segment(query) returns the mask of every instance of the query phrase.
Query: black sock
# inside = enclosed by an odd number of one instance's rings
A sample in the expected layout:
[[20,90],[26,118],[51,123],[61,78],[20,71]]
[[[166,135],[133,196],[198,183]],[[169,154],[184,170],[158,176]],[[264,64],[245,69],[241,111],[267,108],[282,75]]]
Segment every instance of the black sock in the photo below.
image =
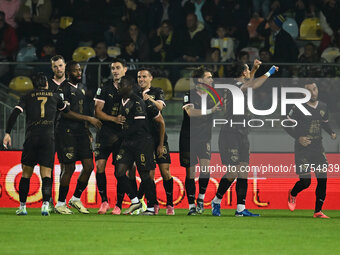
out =
[[132,199],[136,197],[137,195],[132,188],[128,178],[126,175],[124,175],[117,178],[117,191],[118,189],[118,185],[120,186],[119,189],[128,195],[129,198]]
[[138,199],[142,199],[145,193],[144,183],[142,182],[141,181],[137,194],[138,192]]
[[311,181],[310,177],[308,178],[299,178],[301,179],[297,182],[296,183],[293,188],[291,192],[291,195],[295,197],[299,193],[303,190],[308,188],[310,185]]
[[237,204],[244,204],[245,206],[247,192],[248,184],[247,179],[237,178],[236,186],[237,200]]
[[86,182],[87,183],[78,180],[77,183],[75,191],[73,195],[74,197],[79,198],[80,198],[83,192],[86,188],[88,183]]
[[137,187],[137,183],[136,179],[129,179],[130,184],[133,190],[133,192],[137,194],[138,190]]
[[205,194],[209,181],[209,176],[202,176],[204,177],[200,177],[199,180],[199,194]]
[[58,201],[63,202],[65,202],[69,188],[69,186],[64,186],[60,185],[59,190],[59,196]]
[[219,184],[218,189],[216,195],[217,198],[222,199],[224,195],[227,191],[233,182],[234,181],[230,181],[226,178],[222,178]]
[[120,208],[122,208],[122,203],[124,199],[125,193],[124,189],[120,183],[119,184],[117,179],[117,199],[116,206]]
[[317,178],[317,186],[315,192],[316,196],[315,213],[320,212],[322,209],[323,204],[326,196],[327,178]]
[[101,197],[102,203],[108,201],[107,194],[107,183],[106,176],[105,172],[101,173],[96,172],[96,178],[98,190]]
[[164,189],[166,193],[167,201],[167,205],[173,206],[173,178],[170,179],[166,181],[164,179],[163,182]]
[[194,204],[195,202],[195,191],[196,193],[195,185],[195,181],[194,179],[186,178],[185,183],[185,185],[188,201],[189,204]]
[[42,179],[42,190],[43,202],[47,201],[49,202],[51,197],[52,191],[52,187],[51,182],[52,184],[52,179],[49,177],[45,177],[43,178]]
[[53,187],[54,173],[54,169],[52,169],[51,176],[51,185],[50,183],[51,187],[51,196],[49,200],[50,205],[51,204],[55,203],[53,201],[52,193]]
[[149,208],[153,208],[156,202],[156,187],[155,182],[150,178],[148,178],[144,180],[143,179],[142,184],[144,181],[145,194],[148,204],[147,202],[147,207]]
[[19,194],[20,202],[25,203],[26,203],[27,198],[29,190],[30,182],[30,178],[27,178],[21,177],[19,185]]

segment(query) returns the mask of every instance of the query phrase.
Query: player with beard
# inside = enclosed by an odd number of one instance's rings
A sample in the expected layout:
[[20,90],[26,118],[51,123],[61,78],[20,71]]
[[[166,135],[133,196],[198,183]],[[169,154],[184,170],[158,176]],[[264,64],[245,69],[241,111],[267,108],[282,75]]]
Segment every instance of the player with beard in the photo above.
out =
[[[155,169],[155,161],[153,140],[148,127],[146,108],[144,101],[137,95],[133,91],[133,81],[126,77],[122,77],[119,83],[119,93],[123,99],[118,113],[125,117],[125,122],[123,123],[121,136],[122,138],[122,144],[116,159],[116,166],[115,175],[117,179],[117,190],[121,190],[123,194],[127,194],[131,200],[131,206],[123,213],[126,214],[132,213],[136,210],[141,208],[142,204],[138,199],[136,190],[131,185],[130,181],[126,175],[127,171],[131,169],[134,163],[136,164],[140,176],[145,189],[145,192],[148,203],[147,210],[141,214],[144,215],[154,215],[154,206],[156,198],[155,187],[154,181],[150,177],[150,171]],[[155,106],[152,116],[151,114],[152,110],[149,110],[149,118],[156,118],[161,114]]]
[[[245,124],[243,125],[240,123],[247,123],[250,115],[248,107],[245,107],[245,115],[234,115],[233,102],[233,97],[230,90],[226,89],[223,96],[224,102],[223,102],[225,117],[230,123],[236,123],[233,125],[223,125],[220,131],[219,138],[219,149],[221,160],[223,165],[236,167],[236,171],[230,172],[225,174],[220,181],[216,195],[212,202],[212,216],[220,216],[220,206],[222,198],[233,182],[237,178],[236,188],[237,198],[237,209],[234,216],[259,216],[259,214],[254,214],[248,211],[245,206],[248,184],[248,172],[239,170],[243,167],[246,167],[249,163],[250,152],[249,151],[248,128]],[[234,67],[234,85],[242,90],[245,97],[248,88],[256,89],[262,86],[266,80],[278,70],[278,67],[272,66],[267,73],[254,80],[254,76],[261,64],[260,60],[255,60],[252,70],[250,70],[247,64],[240,63],[236,63]],[[245,98],[244,102],[248,101]]]
[[[55,207],[55,212],[62,214],[72,214],[72,211],[67,207],[65,202],[68,191],[71,178],[75,170],[75,165],[76,161],[80,160],[82,164],[83,168],[78,178],[77,185],[74,193],[69,202],[69,206],[76,208],[80,213],[89,214],[88,210],[83,205],[80,200],[81,195],[87,186],[89,178],[93,169],[93,156],[90,138],[90,133],[87,126],[87,122],[78,120],[71,119],[62,114],[60,119],[58,122],[56,130],[57,152],[59,161],[61,164],[61,172],[58,203]],[[83,114],[84,109],[83,105],[85,94],[85,90],[81,83],[81,75],[82,73],[80,65],[74,61],[70,61],[66,66],[66,72],[68,79],[61,84],[59,90],[63,97],[65,102],[69,105],[71,110],[79,114]],[[97,128],[101,128],[101,123],[98,119],[84,115],[85,119]]]
[[[173,204],[173,179],[170,173],[170,162],[171,164],[169,148],[167,140],[167,136],[164,129],[164,133],[163,135],[162,125],[156,121],[152,118],[150,119],[149,124],[151,133],[153,137],[154,143],[154,148],[156,156],[156,161],[159,167],[163,180],[163,184],[165,191],[167,200],[167,204],[166,215],[175,215]],[[144,68],[139,70],[137,77],[138,83],[142,90],[142,96],[148,110],[150,104],[154,104],[160,112],[165,107],[164,96],[164,91],[160,88],[155,88],[151,86],[151,82],[153,78],[152,74],[148,69]],[[141,184],[138,191],[138,198],[141,200],[144,194],[144,188]],[[159,205],[156,199],[155,209],[155,213],[157,216],[159,209]],[[154,181],[155,172],[154,170],[150,171],[151,177]],[[162,150],[162,154],[158,153]]]
[[202,115],[201,108],[202,95],[204,94],[205,85],[211,86],[213,82],[212,73],[207,69],[203,67],[200,67],[195,69],[192,75],[193,81],[194,79],[195,88],[186,93],[183,104],[183,120],[180,133],[180,162],[181,166],[186,168],[186,176],[185,185],[189,206],[189,210],[188,215],[202,214],[204,210],[204,200],[205,194],[210,178],[210,173],[207,171],[200,171],[199,184],[199,193],[197,199],[197,209],[195,203],[195,195],[196,191],[195,178],[195,167],[198,162],[199,166],[205,169],[209,166],[211,155],[211,148],[210,144],[211,140],[212,122],[212,114],[219,109],[219,105],[214,105],[214,103],[209,96],[207,102],[207,115]]
[[48,79],[49,86],[49,90],[51,90],[55,92],[59,89],[59,87],[65,80],[65,70],[66,64],[64,59],[63,56],[59,55],[56,55],[51,58],[51,67],[54,74],[53,77]]
[[[127,70],[126,60],[117,58],[112,61],[111,68],[113,79],[106,82],[102,88],[98,88],[95,98],[95,116],[103,122],[103,126],[97,134],[96,139],[95,151],[96,169],[96,177],[97,185],[102,202],[99,211],[98,209],[98,214],[105,214],[110,208],[107,195],[107,183],[105,171],[107,160],[112,153],[112,164],[115,165],[115,159],[118,153],[121,143],[120,135],[122,130],[122,125],[125,119],[124,117],[118,114],[121,103],[121,97],[118,92],[118,85],[120,80],[125,74]],[[118,200],[116,205],[111,214],[119,215],[121,212],[123,198],[118,192],[117,196]]]
[[303,114],[298,108],[294,106],[287,117],[296,121],[297,122],[297,126],[293,128],[286,127],[285,129],[295,140],[295,158],[296,172],[299,176],[300,180],[294,185],[293,189],[289,191],[288,200],[288,206],[290,211],[294,211],[296,206],[296,198],[299,193],[309,187],[311,183],[311,171],[313,171],[317,179],[317,186],[315,191],[316,199],[315,205],[314,218],[330,218],[321,211],[326,195],[327,174],[328,164],[322,143],[322,128],[331,136],[331,139],[336,140],[336,135],[330,126],[328,119],[328,108],[326,104],[318,100],[318,86],[313,82],[312,84],[306,84],[304,87],[310,91],[312,99],[303,106],[312,114],[308,116]]

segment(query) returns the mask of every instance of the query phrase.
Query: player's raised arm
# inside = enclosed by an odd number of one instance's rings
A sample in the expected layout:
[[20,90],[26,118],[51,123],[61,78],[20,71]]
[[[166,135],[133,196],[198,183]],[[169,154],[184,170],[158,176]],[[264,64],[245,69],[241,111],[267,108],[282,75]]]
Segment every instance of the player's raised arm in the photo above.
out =
[[279,70],[279,67],[273,65],[265,74],[254,80],[250,80],[246,82],[241,86],[241,90],[244,91],[245,91],[249,88],[257,89],[257,88],[261,87],[268,78],[272,75]]

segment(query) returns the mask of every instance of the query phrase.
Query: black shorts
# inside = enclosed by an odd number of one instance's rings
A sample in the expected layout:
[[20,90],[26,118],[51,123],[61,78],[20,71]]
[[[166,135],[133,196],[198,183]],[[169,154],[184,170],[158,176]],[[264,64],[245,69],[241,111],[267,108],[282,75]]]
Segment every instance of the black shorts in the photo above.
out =
[[249,149],[249,144],[248,135],[237,132],[220,132],[219,139],[219,149],[221,160],[223,165],[227,165],[236,166],[243,162],[249,163],[250,154]]
[[118,154],[121,144],[121,140],[113,130],[109,127],[103,126],[99,132],[97,133],[94,153],[96,161],[104,158],[106,161],[112,152],[112,164],[116,163],[115,162],[116,157]]
[[21,163],[28,166],[33,167],[38,164],[42,166],[48,167],[53,169],[54,165],[55,151],[55,144],[54,137],[41,135],[42,136],[34,136],[26,138],[23,146],[23,150],[22,154]]
[[154,143],[152,137],[146,137],[140,139],[131,141],[127,140],[123,140],[118,154],[116,158],[115,165],[124,164],[131,168],[134,162],[136,163],[139,172],[143,171],[147,171],[154,170],[156,166],[154,150]]
[[202,159],[206,159],[210,160],[211,158],[211,145],[210,141],[202,140],[197,140],[193,141],[190,137],[189,135],[181,133],[180,136],[180,165],[187,168],[193,166],[194,166],[200,162],[198,161]]
[[93,159],[92,147],[89,136],[86,134],[76,135],[72,133],[64,131],[58,131],[56,134],[57,151],[59,162],[65,164],[73,163],[74,162],[85,159]]
[[322,174],[326,174],[327,172],[328,166],[328,162],[322,145],[321,143],[318,145],[312,145],[305,147],[302,146],[298,144],[295,144],[295,157],[296,173],[299,175],[308,174],[312,171],[311,170],[317,174],[319,173]]
[[170,154],[169,150],[169,146],[167,141],[164,141],[163,149],[164,153],[162,156],[163,157],[158,157],[157,152],[157,148],[159,144],[159,142],[155,142],[154,146],[155,150],[154,152],[156,157],[156,163],[159,164],[170,164],[171,162]]

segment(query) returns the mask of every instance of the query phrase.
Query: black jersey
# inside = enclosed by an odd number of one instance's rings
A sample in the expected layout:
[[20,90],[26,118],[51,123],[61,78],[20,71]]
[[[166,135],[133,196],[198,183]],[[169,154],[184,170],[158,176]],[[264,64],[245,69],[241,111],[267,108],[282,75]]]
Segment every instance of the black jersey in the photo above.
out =
[[325,103],[319,101],[315,107],[309,105],[307,102],[304,106],[312,115],[305,115],[295,106],[291,109],[287,117],[290,119],[293,119],[297,121],[297,125],[294,130],[296,139],[302,136],[307,137],[311,140],[312,144],[319,144],[322,139],[322,122],[328,122],[328,109]]
[[[211,141],[211,136],[212,130],[213,118],[212,114],[209,114],[196,117],[191,117],[191,119],[184,108],[185,107],[191,105],[196,109],[201,110],[201,102],[202,100],[200,95],[196,89],[193,89],[185,94],[183,102],[183,119],[182,123],[181,130],[182,135],[189,136],[193,138],[198,139],[202,141]],[[207,100],[207,108],[210,109],[214,106],[214,102],[208,95]]]
[[26,138],[30,136],[38,135],[39,136],[54,136],[54,126],[57,110],[61,111],[68,112],[69,108],[63,101],[62,97],[57,93],[53,93],[52,91],[44,89],[35,89],[23,96],[21,98],[16,108],[18,108],[21,112],[26,111]]
[[[244,134],[248,134],[249,130],[248,131],[247,123],[250,118],[250,112],[246,104],[247,98],[246,99],[247,95],[246,92],[243,92],[244,96],[244,109],[245,113],[242,115],[234,115],[234,111],[233,104],[234,100],[232,94],[229,89],[224,90],[223,100],[223,104],[224,108],[225,118],[228,122],[228,124],[222,126],[221,131],[222,132],[236,132]],[[235,85],[239,88],[244,84],[241,82],[236,82]]]
[[[68,81],[64,81],[59,88],[60,93],[63,98],[65,103],[69,105],[70,109],[74,112],[81,114],[83,114],[84,110],[85,88],[80,84],[76,85],[72,84]],[[66,130],[69,132],[76,134],[82,134],[87,133],[87,130],[85,121],[78,120],[72,119],[62,116],[61,116],[58,122],[57,127],[58,130]]]
[[[127,100],[121,99],[121,104],[119,110],[119,115],[125,116],[126,120],[122,126],[122,131],[123,139],[130,140],[136,140],[143,137],[150,135],[150,132],[148,127],[147,118],[146,107],[144,102],[137,94],[132,94]],[[138,129],[136,129],[136,121],[139,121]]]
[[48,89],[54,92],[57,92],[58,91],[60,86],[63,83],[59,83],[53,78],[49,78],[48,81]]
[[[119,94],[118,90],[115,86],[113,82],[113,80],[110,80],[106,82],[102,88],[98,88],[96,95],[94,99],[96,101],[103,102],[104,104],[102,111],[108,115],[114,116],[118,116],[119,110],[119,106],[120,108],[122,98]],[[109,127],[118,132],[120,132],[122,128],[121,129],[121,125],[110,121],[103,121],[103,125]]]
[[[154,121],[154,119],[159,113],[159,112],[156,106],[149,100],[145,101],[145,102],[147,109],[148,122],[149,124],[150,132],[156,142],[160,141],[159,140],[159,125],[158,123]],[[145,90],[141,93],[141,96],[145,93],[150,96],[153,100],[160,102],[165,106],[165,99],[163,89],[159,88],[150,87],[149,89]],[[167,141],[167,134],[165,133],[164,137],[164,141]]]

